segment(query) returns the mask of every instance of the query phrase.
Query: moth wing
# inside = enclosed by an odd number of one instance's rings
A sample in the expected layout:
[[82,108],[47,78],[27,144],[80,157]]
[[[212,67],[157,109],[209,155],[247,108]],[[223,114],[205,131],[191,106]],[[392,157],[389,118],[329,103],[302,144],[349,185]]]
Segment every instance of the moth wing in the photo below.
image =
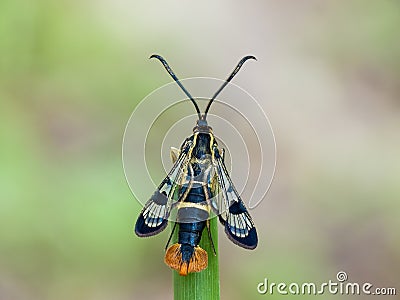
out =
[[170,153],[170,157],[172,162],[175,163],[179,157],[180,153],[180,149],[173,147],[171,147]]
[[136,234],[141,237],[146,237],[155,235],[164,230],[168,223],[168,218],[170,214],[171,208],[174,201],[173,197],[175,191],[182,179],[188,164],[188,146],[185,151],[180,152],[178,157],[176,157],[174,164],[171,170],[147,202],[141,212],[136,222],[135,229]]
[[164,230],[168,223],[167,219],[169,215],[168,201],[168,197],[164,193],[160,193],[157,189],[152,196],[145,205],[136,222],[135,229],[135,233],[140,237],[146,237],[150,236],[155,235]]
[[[230,240],[237,245],[247,249],[252,249],[256,248],[258,241],[257,232],[251,217],[246,208],[240,196],[234,186],[225,166],[223,159],[220,155],[218,149],[214,147],[214,153],[215,161],[213,162],[218,181],[219,189],[217,189],[222,195],[220,203],[213,204],[213,207],[218,207],[219,219],[222,224],[225,228],[225,232]],[[218,197],[214,197],[214,199],[218,199]]]

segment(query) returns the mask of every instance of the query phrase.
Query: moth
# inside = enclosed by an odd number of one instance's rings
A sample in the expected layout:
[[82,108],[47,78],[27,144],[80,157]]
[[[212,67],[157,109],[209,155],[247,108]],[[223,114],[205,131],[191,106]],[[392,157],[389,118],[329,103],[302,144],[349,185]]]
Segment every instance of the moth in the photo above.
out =
[[[161,62],[169,74],[195,106],[198,117],[196,125],[191,136],[185,139],[180,148],[170,152],[174,163],[171,170],[145,205],[136,221],[135,232],[139,237],[147,237],[155,235],[165,229],[172,211],[176,213],[174,225],[171,235],[167,243],[164,261],[170,267],[184,276],[190,273],[199,272],[206,268],[208,263],[208,253],[199,246],[203,230],[206,228],[215,254],[215,250],[211,235],[209,221],[212,212],[218,216],[220,223],[224,226],[227,237],[238,246],[248,249],[256,248],[258,241],[257,232],[251,217],[233,184],[224,162],[224,150],[219,148],[212,129],[207,122],[207,115],[211,105],[216,98],[237,73],[245,62],[250,59],[257,59],[253,56],[246,56],[241,59],[233,71],[211,98],[203,114],[201,113],[198,105],[194,99],[181,83],[164,58],[155,54],[149,58],[156,58]],[[168,247],[172,235],[177,225],[179,226],[178,242]]]

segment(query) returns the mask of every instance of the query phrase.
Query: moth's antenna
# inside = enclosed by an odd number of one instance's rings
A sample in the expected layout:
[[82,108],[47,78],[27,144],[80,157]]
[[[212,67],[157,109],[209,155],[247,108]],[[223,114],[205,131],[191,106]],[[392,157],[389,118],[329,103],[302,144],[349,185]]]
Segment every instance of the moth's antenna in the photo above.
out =
[[192,102],[194,105],[198,115],[198,118],[201,119],[201,113],[199,108],[197,104],[193,98],[190,94],[184,87],[181,83],[168,64],[164,58],[159,55],[155,54],[154,54],[150,56],[149,59],[153,58],[157,58],[163,65],[167,71],[170,75],[180,87],[187,96]]
[[208,112],[212,103],[219,94],[225,87],[233,78],[238,72],[242,66],[248,59],[252,59],[257,60],[254,56],[248,55],[250,56],[246,56],[241,59],[233,71],[230,75],[222,85],[212,97],[207,106],[204,115],[204,119],[206,119],[207,115]]

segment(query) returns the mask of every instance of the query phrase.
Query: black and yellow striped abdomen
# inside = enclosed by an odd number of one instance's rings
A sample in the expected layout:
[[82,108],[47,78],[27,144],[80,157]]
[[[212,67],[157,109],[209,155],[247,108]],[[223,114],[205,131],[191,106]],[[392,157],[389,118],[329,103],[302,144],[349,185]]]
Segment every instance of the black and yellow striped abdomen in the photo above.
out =
[[181,275],[186,275],[192,272],[198,272],[206,268],[208,263],[208,257],[207,252],[198,246],[200,242],[204,228],[205,228],[209,217],[209,212],[203,188],[201,185],[197,187],[192,187],[187,196],[184,202],[180,203],[178,207],[177,218],[177,222],[179,226],[178,237],[178,243],[171,245],[166,252],[165,261],[171,268],[178,270]]

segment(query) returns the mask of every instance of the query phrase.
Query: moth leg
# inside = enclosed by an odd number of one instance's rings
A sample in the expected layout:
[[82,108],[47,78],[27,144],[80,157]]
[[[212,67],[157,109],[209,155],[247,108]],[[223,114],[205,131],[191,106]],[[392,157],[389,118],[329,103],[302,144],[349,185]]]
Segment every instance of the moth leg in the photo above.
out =
[[[214,255],[216,256],[216,251],[214,243],[212,237],[210,229],[210,219],[207,219],[206,221],[206,225],[209,239],[211,243]],[[209,191],[208,192],[208,188],[205,184],[203,187],[203,189],[204,193],[209,212],[210,212],[210,207],[213,208],[210,198]]]
[[219,220],[222,225],[225,226],[226,222],[226,220],[220,215],[218,215]]
[[167,243],[165,247],[165,251],[166,251],[168,247],[174,233],[177,223],[178,222],[174,222],[174,225],[171,233],[168,239]]
[[216,252],[215,246],[213,241],[210,229],[210,221],[209,218],[206,222],[206,224],[209,240],[210,240],[214,255],[215,256],[217,255]]

